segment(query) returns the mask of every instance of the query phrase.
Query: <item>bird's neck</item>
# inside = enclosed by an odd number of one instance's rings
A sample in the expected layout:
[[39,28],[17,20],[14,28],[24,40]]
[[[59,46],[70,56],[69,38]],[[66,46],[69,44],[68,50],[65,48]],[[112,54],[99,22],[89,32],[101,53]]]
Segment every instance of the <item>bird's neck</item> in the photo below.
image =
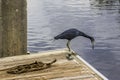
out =
[[83,36],[90,39],[92,38],[88,35],[84,34]]

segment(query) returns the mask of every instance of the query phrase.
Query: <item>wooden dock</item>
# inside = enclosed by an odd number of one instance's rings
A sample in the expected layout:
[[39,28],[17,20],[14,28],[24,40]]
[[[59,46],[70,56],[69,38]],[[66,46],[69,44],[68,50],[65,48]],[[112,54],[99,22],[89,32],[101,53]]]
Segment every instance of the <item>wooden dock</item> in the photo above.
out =
[[[67,60],[66,57],[65,57],[68,52],[67,50],[63,49],[62,50],[58,50],[43,52],[38,53],[40,54],[34,54],[18,56],[2,58],[0,60],[0,80],[109,80],[105,77],[91,66],[84,60],[79,56],[78,55],[74,56],[73,55],[74,59],[72,60]],[[18,74],[8,74],[6,71],[10,69],[10,68],[15,66],[27,64],[37,61],[41,61],[46,63],[51,61],[55,59],[56,57],[57,61],[56,63],[55,61],[55,63],[51,65],[51,67],[41,70],[29,72]]]

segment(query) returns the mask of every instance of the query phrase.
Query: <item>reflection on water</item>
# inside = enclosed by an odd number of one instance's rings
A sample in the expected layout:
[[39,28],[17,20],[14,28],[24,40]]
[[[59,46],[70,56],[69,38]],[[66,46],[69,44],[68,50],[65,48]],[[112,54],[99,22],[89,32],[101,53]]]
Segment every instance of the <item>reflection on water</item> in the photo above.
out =
[[64,48],[66,43],[66,40],[62,40],[54,41],[54,42],[51,40],[53,37],[67,29],[72,28],[76,28],[90,35],[95,37],[96,42],[94,52],[91,48],[91,45],[89,40],[85,38],[81,37],[79,37],[75,39],[71,42],[71,45],[72,49],[85,59],[97,69],[111,80],[119,80],[120,78],[119,73],[120,75],[120,67],[119,69],[120,63],[120,14],[120,0],[28,0],[28,50],[32,52],[36,52],[40,51],[51,50],[60,48]]

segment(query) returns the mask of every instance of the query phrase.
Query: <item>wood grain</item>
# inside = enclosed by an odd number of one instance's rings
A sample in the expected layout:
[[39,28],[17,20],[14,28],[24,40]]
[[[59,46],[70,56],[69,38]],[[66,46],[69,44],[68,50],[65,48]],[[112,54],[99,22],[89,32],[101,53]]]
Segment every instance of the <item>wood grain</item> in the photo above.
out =
[[[100,75],[98,75],[82,62],[77,60],[76,59],[74,54],[74,60],[67,60],[66,57],[65,57],[68,52],[67,50],[58,50],[56,51],[52,51],[39,53],[37,54],[27,55],[19,56],[4,58],[0,59],[0,76],[1,80],[104,80],[98,76]],[[56,58],[57,60],[57,62],[55,63],[49,68],[41,70],[30,72],[19,74],[7,74],[6,71],[10,68],[18,65],[25,64],[26,64],[36,61],[49,62]]]
[[3,39],[1,40],[0,41],[1,44],[0,45],[2,49],[0,49],[1,50],[0,55],[0,57],[12,56],[17,55],[27,54],[27,13],[26,9],[27,7],[26,0],[1,0],[1,14],[2,20],[1,18],[2,24],[0,27],[0,29],[2,29],[0,33],[0,36],[2,36],[0,39]]

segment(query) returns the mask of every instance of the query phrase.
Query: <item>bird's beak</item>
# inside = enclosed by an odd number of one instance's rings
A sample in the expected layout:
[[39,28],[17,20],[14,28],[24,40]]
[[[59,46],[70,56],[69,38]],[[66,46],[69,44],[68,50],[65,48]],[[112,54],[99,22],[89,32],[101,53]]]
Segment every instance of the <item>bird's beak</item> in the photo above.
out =
[[54,39],[50,39],[50,41],[54,42],[56,40]]
[[92,49],[94,49],[94,47],[95,41],[91,41],[92,45]]
[[52,39],[53,43],[55,40],[56,39]]
[[55,40],[56,39],[53,39],[53,43]]

